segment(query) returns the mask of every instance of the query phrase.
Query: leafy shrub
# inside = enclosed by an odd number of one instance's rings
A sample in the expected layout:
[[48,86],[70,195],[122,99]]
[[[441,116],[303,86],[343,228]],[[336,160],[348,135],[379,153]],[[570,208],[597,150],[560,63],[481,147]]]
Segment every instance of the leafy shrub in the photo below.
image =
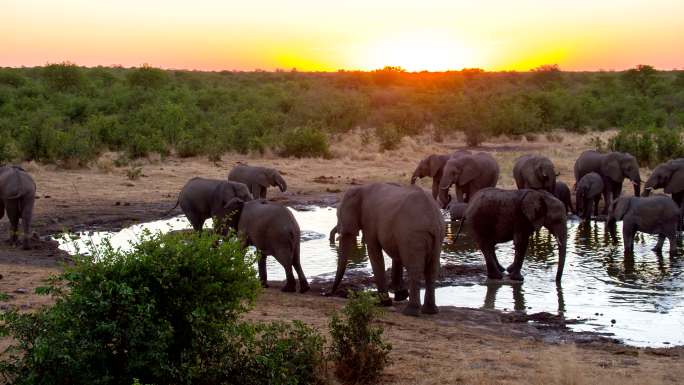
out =
[[305,126],[289,130],[283,135],[280,154],[283,156],[294,156],[299,158],[304,157],[330,157],[328,140],[326,134],[314,127],[310,126]]
[[238,315],[248,309],[254,301],[259,285],[250,259],[235,239],[222,241],[219,237],[206,234],[149,235],[129,252],[123,252],[108,246],[93,251],[92,256],[75,256],[73,266],[68,266],[44,291],[54,294],[56,305],[35,312],[23,314],[13,311],[4,314],[5,327],[18,342],[4,353],[6,358],[0,365],[0,372],[14,384],[131,384],[133,377],[149,383],[168,384],[205,383],[206,366],[227,358],[215,356],[222,349]]
[[397,148],[401,142],[402,136],[399,131],[394,124],[388,123],[381,126],[375,128],[375,134],[379,141],[380,149],[382,151],[393,150]]
[[643,129],[634,127],[628,127],[619,131],[615,136],[609,139],[608,144],[609,149],[615,151],[628,152],[636,157],[640,165],[645,166],[654,166],[674,158],[684,156],[684,142],[682,139],[682,128],[669,128],[651,127]]
[[332,339],[331,356],[336,365],[335,374],[345,382],[354,383],[374,383],[381,374],[388,361],[388,355],[391,350],[391,345],[383,341],[383,327],[372,324],[381,311],[377,306],[378,299],[371,292],[359,292],[351,294],[347,303],[342,311],[342,317],[338,314],[333,315],[330,324],[330,330]]
[[225,383],[225,379],[233,379],[233,383],[248,385],[275,384],[281,385],[313,384],[323,383],[327,375],[325,366],[324,339],[316,330],[299,321],[290,323],[279,322],[254,324],[244,323],[236,323],[228,334],[229,342],[221,348],[225,350],[218,356],[224,358],[211,367],[208,375],[209,383]]

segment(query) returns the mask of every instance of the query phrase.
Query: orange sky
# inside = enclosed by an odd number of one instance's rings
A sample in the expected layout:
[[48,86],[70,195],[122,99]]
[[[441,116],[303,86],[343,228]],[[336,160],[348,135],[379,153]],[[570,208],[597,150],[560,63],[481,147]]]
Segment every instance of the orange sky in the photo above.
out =
[[591,0],[557,1],[507,0],[453,1],[431,0],[414,1],[300,0],[251,0],[247,1],[211,0],[180,1],[176,0],[0,0],[0,66],[31,66],[54,62],[69,61],[88,66],[118,64],[135,67],[145,62],[157,67],[215,70],[289,69],[334,71],[340,69],[375,69],[387,65],[400,66],[412,71],[458,69],[477,66],[489,70],[526,70],[542,64],[558,63],[563,70],[623,69],[643,63],[662,69],[684,68],[684,0]]

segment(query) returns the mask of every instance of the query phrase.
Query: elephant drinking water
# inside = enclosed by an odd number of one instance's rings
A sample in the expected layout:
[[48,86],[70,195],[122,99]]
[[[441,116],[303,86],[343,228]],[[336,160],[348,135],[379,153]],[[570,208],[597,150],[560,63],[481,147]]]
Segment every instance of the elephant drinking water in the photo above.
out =
[[621,195],[623,182],[625,178],[629,179],[634,185],[634,196],[640,196],[641,182],[638,164],[635,157],[628,153],[616,152],[602,153],[592,150],[587,150],[582,153],[575,163],[574,168],[575,179],[576,183],[585,175],[591,172],[595,172],[602,177],[604,184],[604,208],[603,213],[606,214],[613,198],[614,200]]

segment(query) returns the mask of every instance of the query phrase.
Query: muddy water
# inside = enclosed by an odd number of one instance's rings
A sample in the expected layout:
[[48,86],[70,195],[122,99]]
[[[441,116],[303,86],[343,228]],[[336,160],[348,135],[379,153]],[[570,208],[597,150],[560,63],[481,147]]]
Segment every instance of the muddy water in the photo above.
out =
[[[623,256],[621,238],[614,244],[604,230],[604,222],[582,224],[575,220],[568,223],[568,244],[565,270],[561,287],[554,282],[557,263],[557,248],[554,239],[543,230],[533,238],[522,272],[526,278],[523,283],[489,280],[481,273],[448,278],[437,290],[437,305],[492,308],[507,311],[563,313],[566,318],[581,318],[587,321],[571,326],[574,330],[606,333],[631,345],[644,346],[684,345],[684,257],[657,256],[651,249],[656,244],[656,238],[646,234],[637,236],[633,258]],[[302,229],[301,255],[303,268],[308,277],[319,276],[332,276],[336,266],[337,249],[329,244],[327,234],[336,222],[335,209],[311,207],[305,210],[292,210]],[[100,232],[80,235],[80,239],[62,243],[62,248],[70,252],[79,246],[83,251],[85,242],[99,243],[107,237],[115,247],[125,248],[146,229],[163,232],[191,227],[183,216],[168,220],[152,222],[127,228],[117,233]],[[483,266],[483,258],[470,239],[466,225],[455,244],[452,239],[458,225],[447,221],[448,229],[442,255],[442,264]],[[497,254],[504,267],[512,262],[513,252],[512,242],[497,246]],[[348,268],[370,271],[370,266],[361,246],[359,252],[352,260]],[[268,258],[268,278],[272,280],[284,279],[283,268],[272,258]],[[386,257],[386,267],[391,265]]]

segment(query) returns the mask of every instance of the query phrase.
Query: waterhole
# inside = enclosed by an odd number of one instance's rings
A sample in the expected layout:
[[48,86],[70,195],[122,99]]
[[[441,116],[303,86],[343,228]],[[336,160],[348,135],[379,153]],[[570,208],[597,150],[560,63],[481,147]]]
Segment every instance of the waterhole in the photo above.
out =
[[[523,283],[487,280],[481,267],[484,263],[483,257],[469,236],[467,225],[463,227],[461,235],[453,242],[458,223],[447,221],[447,233],[441,258],[443,265],[472,266],[473,273],[449,277],[441,283],[436,292],[438,305],[497,309],[505,311],[562,313],[566,318],[579,318],[587,321],[569,326],[574,330],[604,333],[634,346],[671,346],[684,344],[684,256],[671,257],[667,254],[668,246],[666,241],[664,256],[658,256],[651,250],[656,243],[656,237],[640,233],[635,242],[634,257],[624,257],[619,225],[617,242],[611,241],[603,222],[580,223],[577,219],[568,221],[568,239],[566,263],[561,286],[555,283],[555,273],[557,266],[557,247],[553,238],[543,229],[531,239],[529,251],[522,270],[525,279]],[[302,266],[307,276],[333,276],[336,268],[337,249],[328,242],[328,232],[336,223],[335,209],[330,208],[311,207],[303,209],[291,209],[302,230],[301,245]],[[117,232],[100,232],[80,233],[75,239],[61,240],[61,248],[71,253],[86,249],[85,242],[91,242],[96,245],[108,238],[113,246],[125,249],[145,230],[166,232],[191,228],[184,216],[175,218],[136,225]],[[359,242],[359,253],[351,260],[347,271],[360,269],[370,272],[370,264]],[[497,254],[503,266],[510,264],[513,258],[513,245],[508,243],[497,245]],[[268,258],[268,280],[285,279],[283,268],[272,258]],[[386,257],[386,266],[390,267],[390,260]]]

